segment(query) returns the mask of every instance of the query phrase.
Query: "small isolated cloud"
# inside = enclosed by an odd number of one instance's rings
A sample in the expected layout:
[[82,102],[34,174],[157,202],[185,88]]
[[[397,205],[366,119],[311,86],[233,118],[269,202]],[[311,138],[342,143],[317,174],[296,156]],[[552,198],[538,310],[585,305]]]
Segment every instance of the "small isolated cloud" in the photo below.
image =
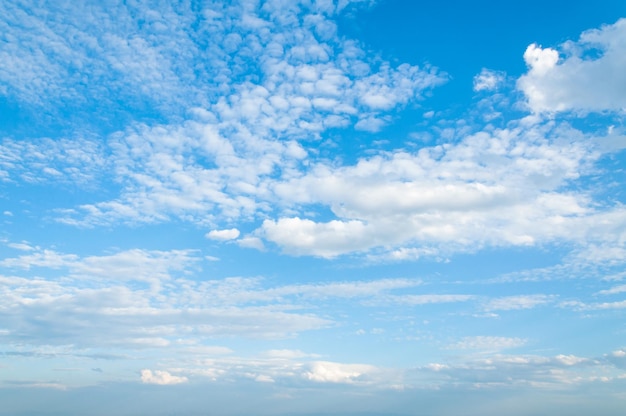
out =
[[169,385],[173,385],[187,382],[188,381],[187,377],[175,376],[166,371],[162,371],[156,370],[154,372],[148,369],[141,370],[141,378],[142,382],[146,384]]
[[230,229],[218,230],[213,230],[206,234],[206,237],[213,240],[222,241],[227,241],[235,239],[240,236],[240,231],[235,228]]
[[304,377],[311,381],[335,383],[345,383],[350,384],[354,383],[369,373],[371,373],[376,370],[376,367],[370,365],[358,364],[347,364],[322,361],[312,363],[308,371],[304,373]]
[[496,71],[484,68],[483,68],[479,74],[475,76],[473,81],[474,85],[473,87],[475,92],[482,91],[490,91],[497,90],[501,84],[505,81],[506,75],[503,71]]

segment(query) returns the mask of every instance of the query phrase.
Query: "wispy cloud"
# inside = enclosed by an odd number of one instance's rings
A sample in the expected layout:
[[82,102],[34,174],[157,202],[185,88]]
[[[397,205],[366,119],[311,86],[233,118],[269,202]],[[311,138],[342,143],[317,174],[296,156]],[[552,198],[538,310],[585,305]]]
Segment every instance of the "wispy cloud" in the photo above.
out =
[[534,295],[524,295],[503,297],[489,300],[484,307],[486,311],[506,311],[513,310],[530,309],[553,302],[554,296],[541,294],[536,294]]

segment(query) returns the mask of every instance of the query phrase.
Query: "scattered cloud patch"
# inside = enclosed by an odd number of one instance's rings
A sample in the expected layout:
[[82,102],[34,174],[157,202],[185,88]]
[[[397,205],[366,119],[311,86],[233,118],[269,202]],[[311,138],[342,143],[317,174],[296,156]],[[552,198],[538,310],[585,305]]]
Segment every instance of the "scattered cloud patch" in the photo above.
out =
[[466,337],[455,343],[450,345],[448,348],[452,349],[467,350],[492,351],[500,351],[500,350],[516,348],[524,346],[527,342],[527,340],[520,338],[501,337],[493,336],[474,336],[472,337]]
[[473,82],[473,87],[475,92],[484,91],[494,91],[498,89],[505,81],[506,77],[505,73],[501,71],[496,71],[485,68],[483,68],[479,74],[474,77]]

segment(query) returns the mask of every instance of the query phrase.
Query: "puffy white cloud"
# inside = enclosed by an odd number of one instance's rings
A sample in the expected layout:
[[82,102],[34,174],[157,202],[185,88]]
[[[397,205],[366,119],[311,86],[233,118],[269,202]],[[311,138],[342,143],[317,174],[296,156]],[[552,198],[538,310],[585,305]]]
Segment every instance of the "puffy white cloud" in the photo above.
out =
[[526,50],[524,54],[524,59],[532,72],[540,76],[546,74],[556,66],[559,59],[559,55],[557,51],[549,48],[543,49],[539,46],[535,44],[531,44]]
[[277,221],[265,220],[262,227],[263,234],[267,240],[286,248],[286,251],[295,254],[311,254],[323,257],[332,257],[346,252],[362,250],[367,247],[366,243],[369,239],[364,238],[366,233],[366,226],[360,221],[350,221],[346,222],[334,220],[327,223],[319,223],[309,220],[296,218],[283,218]]
[[155,370],[154,372],[148,369],[141,370],[141,381],[146,384],[169,385],[173,385],[187,382],[189,378],[182,376],[177,376],[173,375],[166,371]]
[[230,229],[218,230],[213,230],[206,234],[206,237],[213,240],[226,241],[235,239],[240,236],[240,231],[235,228]]
[[323,361],[319,361],[311,364],[308,370],[303,375],[306,379],[318,382],[335,383],[345,383],[349,384],[356,383],[367,377],[371,373],[375,372],[377,368],[371,365],[357,364],[348,364]]
[[623,69],[626,65],[626,19],[620,19],[616,23],[584,32],[577,42],[567,42],[561,45],[558,50],[551,48],[543,48],[535,44],[529,46],[523,56],[530,70],[518,80],[517,86],[527,97],[529,107],[535,112],[549,112],[574,111],[583,113],[597,111],[623,111],[626,107],[626,75]]

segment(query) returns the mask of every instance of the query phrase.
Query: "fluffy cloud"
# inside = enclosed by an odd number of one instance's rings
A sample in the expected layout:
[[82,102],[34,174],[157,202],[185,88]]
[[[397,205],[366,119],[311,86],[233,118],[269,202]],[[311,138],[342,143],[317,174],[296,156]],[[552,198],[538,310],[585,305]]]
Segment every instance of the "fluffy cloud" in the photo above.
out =
[[304,373],[304,377],[310,380],[318,382],[342,383],[346,383],[350,384],[358,382],[369,374],[378,370],[374,366],[359,364],[347,364],[322,361],[311,363],[309,370]]
[[371,238],[367,233],[365,225],[359,221],[351,221],[345,222],[336,220],[326,223],[317,223],[311,220],[297,218],[284,218],[277,221],[265,220],[262,227],[264,238],[285,248],[287,252],[298,254],[311,254],[323,257],[332,257],[346,252],[364,250],[370,244]]
[[264,221],[257,234],[281,247],[288,253],[332,257],[342,254],[380,249],[389,250],[388,258],[409,258],[475,249],[485,246],[532,245],[563,239],[588,244],[604,242],[621,245],[621,226],[611,231],[601,224],[624,224],[624,213],[621,207],[607,208],[594,206],[587,193],[568,190],[569,186],[587,172],[600,155],[592,140],[566,124],[543,123],[532,117],[513,122],[506,128],[461,135],[459,142],[420,148],[418,152],[396,151],[360,159],[353,165],[338,167],[319,163],[306,172],[289,180],[276,183],[273,190],[280,199],[304,207],[317,204],[327,205],[338,219],[323,222],[295,216]]
[[240,236],[240,231],[235,228],[230,229],[218,230],[213,230],[206,234],[206,237],[213,240],[226,241],[235,239]]
[[166,371],[162,371],[156,370],[154,372],[148,369],[141,370],[141,381],[146,384],[169,385],[173,385],[188,382],[188,377],[175,376]]
[[577,42],[567,42],[559,46],[559,50],[546,48],[533,44],[528,47],[523,56],[530,70],[518,80],[518,87],[527,97],[529,107],[535,112],[549,112],[574,111],[583,113],[598,111],[623,111],[626,107],[626,76],[623,69],[626,65],[626,58],[624,52],[626,48],[626,19],[620,19],[614,24],[584,32]]

